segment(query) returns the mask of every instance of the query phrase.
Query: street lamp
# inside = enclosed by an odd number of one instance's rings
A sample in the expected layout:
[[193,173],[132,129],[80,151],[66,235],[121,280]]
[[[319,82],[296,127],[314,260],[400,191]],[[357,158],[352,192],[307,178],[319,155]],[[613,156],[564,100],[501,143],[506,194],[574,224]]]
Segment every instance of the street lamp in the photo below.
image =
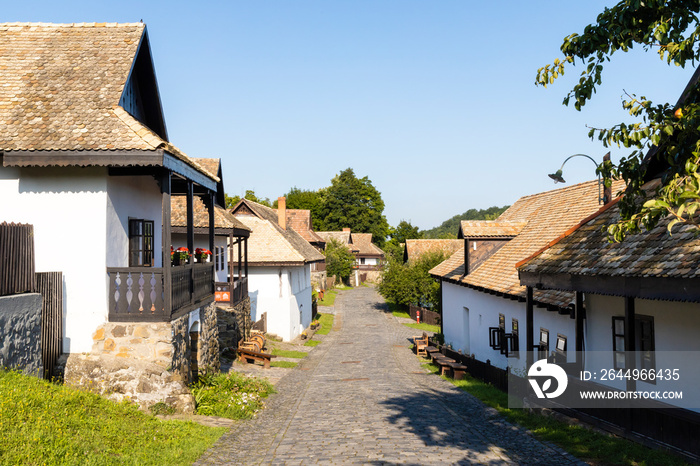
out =
[[[554,173],[547,175],[557,183],[564,183],[566,182],[562,176],[563,172],[563,168],[567,161],[575,157],[583,157],[587,158],[592,161],[595,165],[597,170],[599,165],[593,158],[585,154],[575,154],[566,158],[559,170]],[[604,183],[601,177],[598,173],[598,198],[599,204],[604,204],[608,202],[607,195],[603,195],[603,191],[602,187]],[[604,161],[609,160],[610,152],[604,156]]]

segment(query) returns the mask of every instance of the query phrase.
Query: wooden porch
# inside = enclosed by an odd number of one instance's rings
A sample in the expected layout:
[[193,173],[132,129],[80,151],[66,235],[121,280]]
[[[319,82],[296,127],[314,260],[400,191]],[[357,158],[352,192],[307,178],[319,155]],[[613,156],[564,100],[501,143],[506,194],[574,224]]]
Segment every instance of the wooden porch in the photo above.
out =
[[[204,263],[170,267],[170,274],[166,274],[163,268],[143,267],[108,268],[109,282],[109,322],[164,322],[173,320],[197,308],[214,301],[214,263]],[[170,275],[170,286],[165,286],[166,275]]]

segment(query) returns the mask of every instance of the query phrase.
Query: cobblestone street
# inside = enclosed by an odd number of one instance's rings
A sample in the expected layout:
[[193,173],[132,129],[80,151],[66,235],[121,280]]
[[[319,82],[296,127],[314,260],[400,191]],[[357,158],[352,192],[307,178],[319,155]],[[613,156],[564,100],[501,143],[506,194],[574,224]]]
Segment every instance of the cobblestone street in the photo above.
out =
[[439,377],[425,373],[420,360],[411,351],[410,335],[421,333],[403,325],[384,308],[383,301],[373,288],[361,287],[338,295],[335,306],[335,328],[320,344],[294,369],[289,371],[276,385],[277,393],[268,399],[267,408],[254,420],[237,422],[196,464],[415,464],[580,464],[576,459],[556,448],[538,441],[523,430],[504,421],[494,411]]

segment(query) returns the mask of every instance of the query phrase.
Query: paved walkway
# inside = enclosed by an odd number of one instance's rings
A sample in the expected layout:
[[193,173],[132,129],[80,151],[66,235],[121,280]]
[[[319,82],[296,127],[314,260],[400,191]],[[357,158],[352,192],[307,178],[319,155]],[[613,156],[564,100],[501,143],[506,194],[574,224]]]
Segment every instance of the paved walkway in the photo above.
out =
[[296,368],[288,372],[276,385],[278,393],[270,397],[267,408],[252,420],[238,422],[199,460],[197,464],[426,464],[581,464],[557,448],[538,441],[524,431],[504,421],[496,412],[437,376],[428,374],[421,367],[421,360],[411,352],[409,339],[416,331],[400,324],[384,307],[381,299],[371,287],[342,292],[335,301],[336,329]]

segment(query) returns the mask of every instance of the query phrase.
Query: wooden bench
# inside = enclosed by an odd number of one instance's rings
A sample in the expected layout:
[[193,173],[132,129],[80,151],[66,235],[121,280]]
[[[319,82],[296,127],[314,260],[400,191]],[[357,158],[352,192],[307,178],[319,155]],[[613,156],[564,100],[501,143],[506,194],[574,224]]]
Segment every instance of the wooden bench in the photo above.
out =
[[467,367],[459,362],[455,362],[453,363],[446,363],[446,366],[450,368],[449,370],[451,374],[447,375],[455,380],[462,380],[466,372]]
[[258,361],[262,362],[265,369],[270,369],[270,362],[271,358],[277,357],[269,353],[265,353],[256,351],[249,349],[244,348],[239,346],[238,350],[240,362],[251,362]]
[[426,351],[427,346],[429,345],[428,341],[428,337],[426,333],[421,336],[414,336],[413,339],[416,349],[416,353],[418,356],[427,357],[428,353]]
[[441,357],[436,357],[433,361],[434,363],[440,367],[440,371],[441,375],[447,375],[446,372],[450,370],[450,364],[455,363],[457,362],[453,359],[443,356]]

